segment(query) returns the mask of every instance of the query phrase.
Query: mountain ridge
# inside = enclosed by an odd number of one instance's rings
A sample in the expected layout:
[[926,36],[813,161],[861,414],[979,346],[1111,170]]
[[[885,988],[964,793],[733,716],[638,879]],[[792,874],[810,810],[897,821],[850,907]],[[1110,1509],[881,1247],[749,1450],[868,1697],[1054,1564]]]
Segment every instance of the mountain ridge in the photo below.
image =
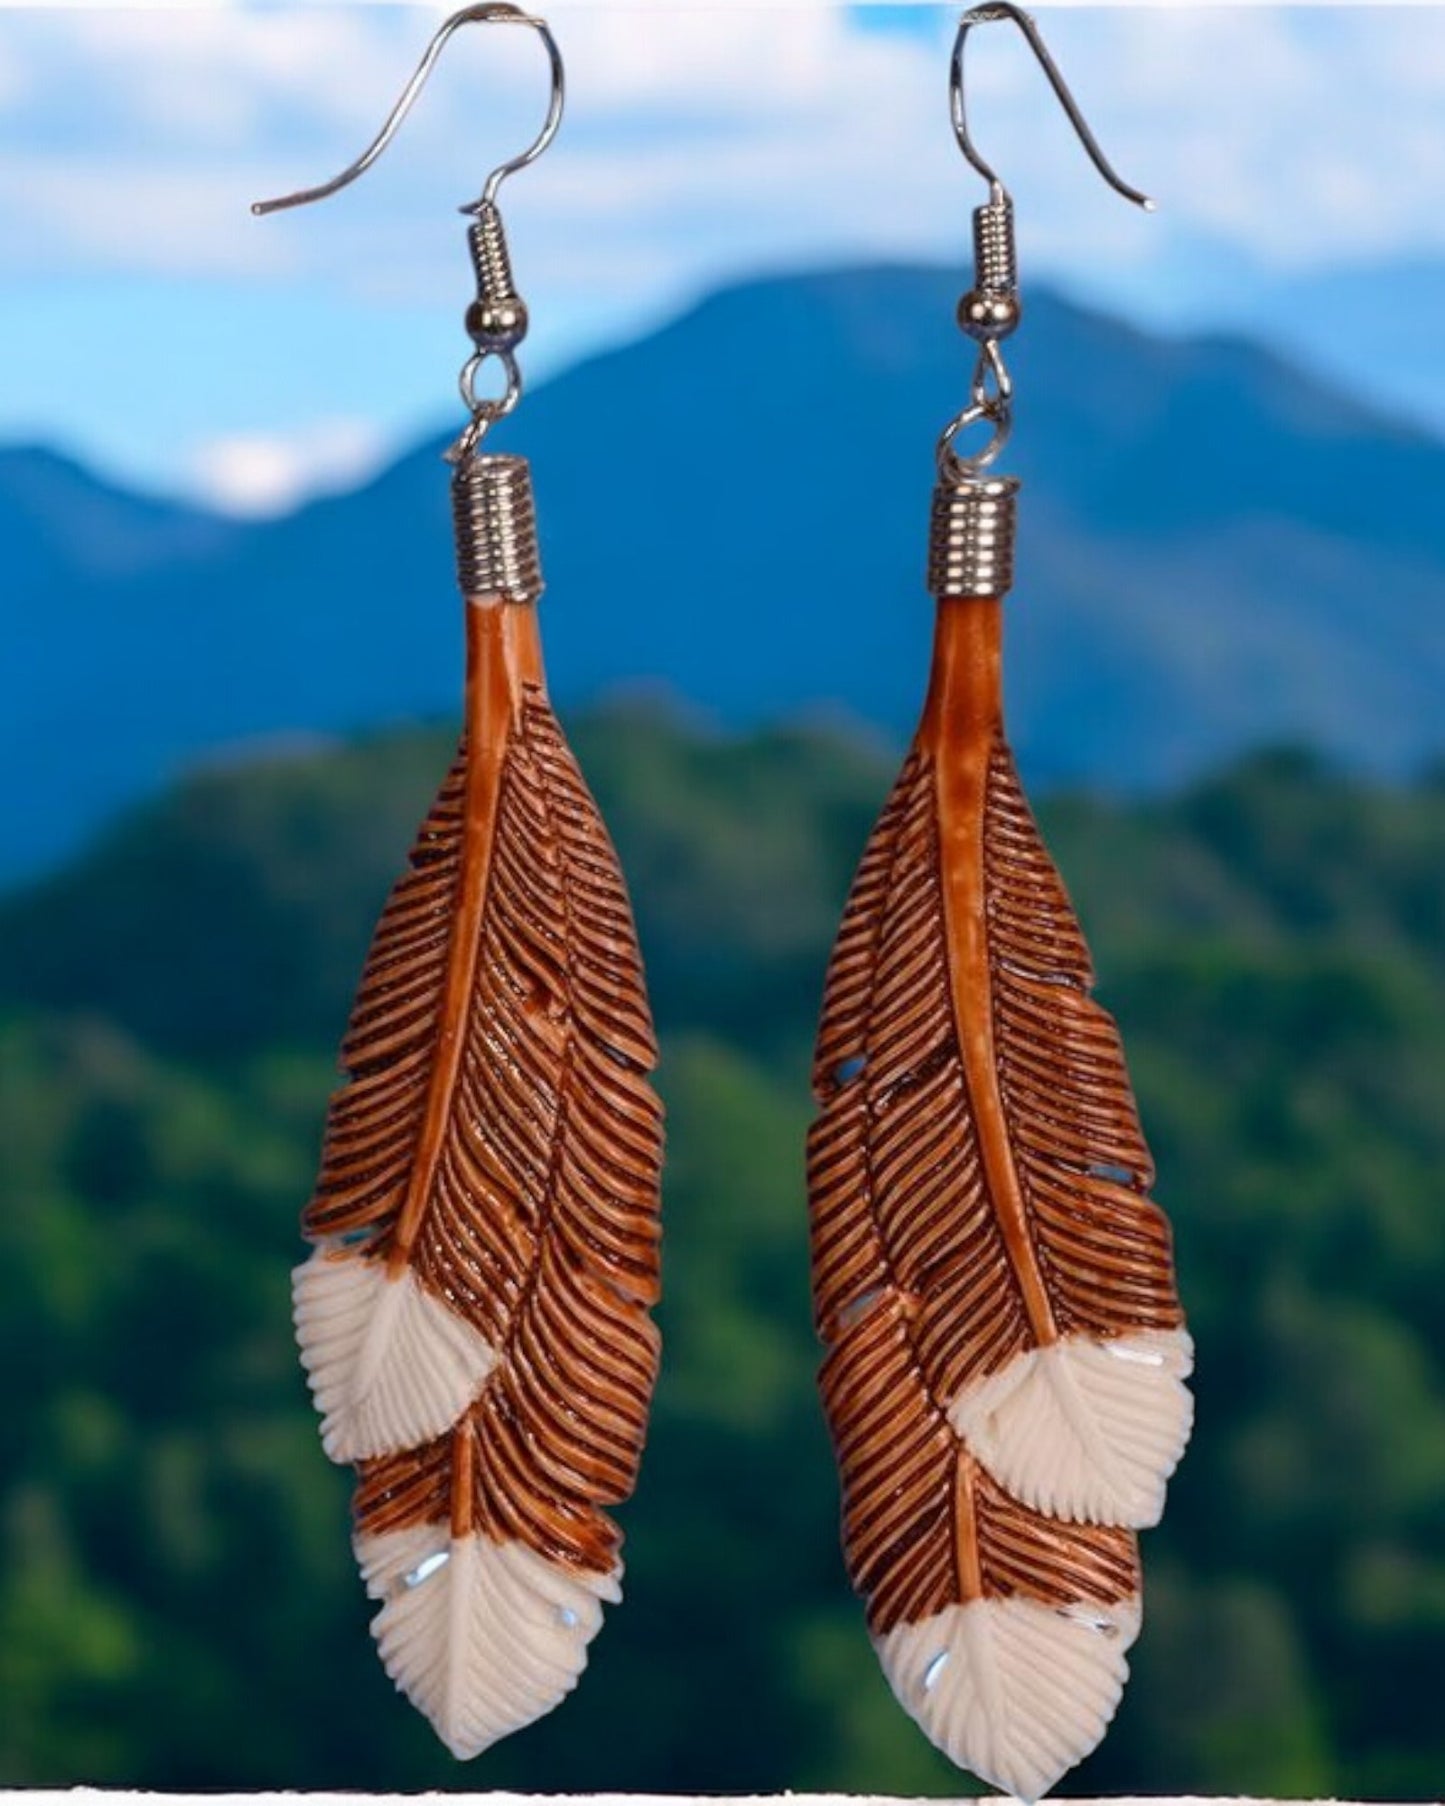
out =
[[[1312,379],[1237,333],[1157,336],[1039,291],[1010,353],[1018,386],[1018,423],[1005,466],[1025,479],[1009,670],[1013,727],[1030,779],[1138,790],[1170,786],[1254,744],[1301,739],[1366,770],[1406,771],[1440,747],[1433,703],[1445,670],[1434,605],[1445,582],[1445,448],[1419,429]],[[596,354],[537,388],[495,441],[532,456],[539,498],[552,686],[564,704],[656,679],[728,728],[833,704],[897,737],[908,730],[925,678],[930,607],[922,587],[933,440],[965,392],[970,358],[952,323],[956,273],[896,264],[761,279],[718,291],[641,341]],[[243,523],[141,497],[87,507],[53,477],[51,513],[15,502],[15,455],[0,461],[0,556],[37,539],[50,558],[20,584],[12,664],[23,680],[0,732],[0,751],[28,777],[0,806],[0,872],[13,875],[54,862],[118,807],[219,750],[281,735],[347,732],[451,711],[460,687],[460,653],[441,434],[357,486],[272,521]]]

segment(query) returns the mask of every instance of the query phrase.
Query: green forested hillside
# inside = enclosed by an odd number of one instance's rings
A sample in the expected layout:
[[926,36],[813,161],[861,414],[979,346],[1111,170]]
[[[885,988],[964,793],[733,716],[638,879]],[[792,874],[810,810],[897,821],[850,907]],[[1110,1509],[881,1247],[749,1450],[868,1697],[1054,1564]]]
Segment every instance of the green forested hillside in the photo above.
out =
[[[670,1109],[663,1375],[641,1489],[627,1510],[628,1602],[611,1616],[578,1694],[550,1719],[463,1770],[445,1756],[375,1663],[346,1540],[347,1479],[323,1460],[290,1339],[287,1282],[340,1026],[374,913],[447,752],[446,735],[418,733],[205,775],[121,827],[77,869],[0,908],[0,1354],[11,1385],[0,1423],[0,1784],[862,1790],[957,1793],[958,1780],[890,1701],[841,1571],[834,1475],[812,1388],[801,1153],[808,1049],[828,943],[851,868],[892,771],[882,751],[820,729],[721,742],[635,707],[580,720],[575,737],[632,877],[665,1047],[660,1081]],[[1043,816],[1098,952],[1103,994],[1126,1033],[1199,1347],[1199,1425],[1162,1529],[1147,1536],[1147,1623],[1117,1727],[1074,1789],[1426,1796],[1445,1778],[1445,1334],[1445,783],[1371,790],[1284,755],[1258,760],[1165,804],[1059,800]]]

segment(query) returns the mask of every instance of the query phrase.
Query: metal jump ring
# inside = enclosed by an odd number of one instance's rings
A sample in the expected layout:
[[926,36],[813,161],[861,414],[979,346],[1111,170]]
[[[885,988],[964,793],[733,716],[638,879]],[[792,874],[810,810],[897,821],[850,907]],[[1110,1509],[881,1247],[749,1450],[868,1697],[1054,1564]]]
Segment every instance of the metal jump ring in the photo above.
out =
[[444,461],[454,466],[458,466],[472,459],[478,452],[492,421],[481,415],[474,415],[443,454]]
[[[1008,443],[1013,421],[1006,397],[984,402],[973,402],[949,423],[940,437],[937,449],[937,466],[945,480],[954,481],[983,472],[993,464]],[[987,420],[993,427],[993,437],[979,452],[963,456],[954,449],[954,440],[971,426]]]
[[981,344],[971,384],[971,392],[975,406],[986,407],[992,403],[1007,409],[1013,394],[1013,380],[1004,362],[998,341],[990,338]]
[[[459,374],[459,390],[464,404],[475,419],[481,417],[491,422],[506,417],[515,409],[521,397],[522,379],[515,355],[510,349],[476,351],[467,361]],[[506,379],[506,385],[501,397],[479,396],[476,392],[476,383],[484,364],[493,360],[501,363]]]

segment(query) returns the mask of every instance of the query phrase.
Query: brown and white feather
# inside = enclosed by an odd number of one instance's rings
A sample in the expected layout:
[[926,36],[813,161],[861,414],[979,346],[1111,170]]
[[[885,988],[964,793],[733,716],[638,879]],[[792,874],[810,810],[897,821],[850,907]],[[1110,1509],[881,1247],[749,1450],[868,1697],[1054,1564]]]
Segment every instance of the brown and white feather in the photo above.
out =
[[1117,1706],[1128,1671],[1126,1655],[1139,1626],[1139,1573],[1135,1533],[1124,1528],[1062,1523],[1029,1509],[1000,1487],[971,1453],[928,1388],[918,1350],[910,1301],[898,1288],[881,1289],[839,1333],[824,1362],[821,1384],[843,1475],[845,1552],[854,1583],[867,1603],[869,1632],[899,1702],[951,1759],[1009,1793],[1036,1800],[1099,1742]]
[[546,697],[532,608],[486,597],[468,602],[468,711],[462,746],[379,923],[341,1055],[348,1079],[331,1102],[320,1177],[303,1223],[316,1251],[296,1272],[296,1323],[330,1455],[359,1465],[355,1544],[369,1588],[383,1603],[374,1626],[387,1666],[458,1754],[469,1755],[549,1709],[575,1681],[605,1598],[617,1597],[619,1533],[605,1511],[633,1490],[657,1365],[659,1340],[647,1311],[657,1298],[661,1109],[646,1077],[657,1057],[630,908],[613,849]]
[[1002,731],[997,688],[997,602],[942,603],[933,689],[913,748],[862,860],[831,964],[814,1074],[822,1111],[810,1143],[817,1318],[826,1341],[861,1295],[893,1282],[916,1300],[918,1348],[931,1385],[994,1476],[1029,1503],[1058,1516],[1141,1527],[1158,1519],[1165,1483],[1188,1437],[1190,1347],[1177,1300],[1168,1222],[1147,1194],[1153,1175],[1113,1019],[1091,998],[1092,968],[1079,926],[1024,799]]
[[[815,1312],[828,1351],[823,1392],[843,1475],[850,1569],[902,1703],[960,1760],[1015,1791],[1039,1791],[1098,1741],[1123,1681],[1123,1652],[1138,1622],[1133,1528],[1155,1521],[1190,1425],[1189,1344],[1176,1297],[1168,1223],[1146,1193],[1153,1177],[1113,1021],[1089,995],[1094,976],[1081,931],[1019,786],[1000,720],[998,601],[942,602],[930,695],[912,748],[865,851],[830,964],[813,1080],[821,1109],[808,1143]],[[988,1741],[1007,1702],[1009,1664],[1026,1644],[1013,1705],[1019,1748],[1042,1737],[1057,1758],[1034,1766]],[[938,1654],[949,1645],[942,1613],[972,1652],[935,1670],[925,1697],[912,1666],[924,1624]],[[1060,1674],[1032,1692],[1022,1677],[1057,1642]],[[968,1689],[1005,1690],[974,1721]]]

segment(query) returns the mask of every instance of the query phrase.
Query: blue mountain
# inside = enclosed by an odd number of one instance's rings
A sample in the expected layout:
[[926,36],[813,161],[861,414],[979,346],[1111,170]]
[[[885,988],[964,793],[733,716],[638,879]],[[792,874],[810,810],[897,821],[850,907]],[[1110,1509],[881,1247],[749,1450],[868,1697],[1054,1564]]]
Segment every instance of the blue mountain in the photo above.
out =
[[[1014,728],[1031,779],[1134,789],[1167,786],[1258,742],[1304,741],[1358,767],[1397,772],[1440,751],[1445,658],[1445,447],[1237,338],[1164,339],[1037,292],[1014,347],[1018,425],[1004,466],[1025,478],[1009,672]],[[495,443],[533,456],[549,591],[542,602],[553,687],[563,704],[636,681],[663,686],[730,727],[822,705],[902,735],[917,709],[932,613],[922,583],[934,437],[964,395],[971,360],[952,323],[957,274],[904,267],[853,269],[747,283],[722,291],[644,341],[587,361],[532,393]],[[0,870],[10,876],[55,860],[118,807],[190,765],[277,738],[340,733],[452,710],[459,690],[460,638],[440,437],[359,488],[266,523],[242,524],[126,494],[45,450],[0,455],[0,569],[6,572],[9,695],[0,722]]]
[[[1363,387],[1385,407],[1438,432],[1445,426],[1445,358],[1441,354],[1440,322],[1445,316],[1445,259],[1423,255],[1384,261],[1371,257],[1317,270],[1272,272],[1253,266],[1236,281],[1224,255],[1214,255],[1220,274],[1208,284],[1207,314],[1193,311],[1190,318],[1206,318],[1272,342],[1286,336],[1290,355],[1331,382]],[[1361,360],[1361,322],[1368,322],[1368,357]]]

